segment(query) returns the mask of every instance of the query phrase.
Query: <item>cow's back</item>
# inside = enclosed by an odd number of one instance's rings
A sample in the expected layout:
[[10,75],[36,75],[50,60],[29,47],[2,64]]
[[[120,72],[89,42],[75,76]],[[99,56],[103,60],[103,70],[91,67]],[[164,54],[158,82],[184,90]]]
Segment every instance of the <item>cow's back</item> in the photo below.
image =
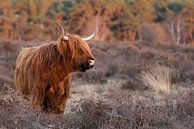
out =
[[28,67],[27,63],[28,64],[37,48],[38,47],[32,47],[28,48],[22,48],[22,49],[19,54],[16,61],[16,67],[15,76],[16,82],[16,86],[24,95],[28,95],[29,94],[28,83],[28,77],[27,75]]

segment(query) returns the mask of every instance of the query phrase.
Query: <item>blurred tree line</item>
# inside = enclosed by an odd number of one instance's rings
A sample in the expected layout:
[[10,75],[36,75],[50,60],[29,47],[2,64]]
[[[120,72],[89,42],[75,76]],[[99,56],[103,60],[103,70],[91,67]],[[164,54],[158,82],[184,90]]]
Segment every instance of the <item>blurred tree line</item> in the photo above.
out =
[[58,29],[56,25],[55,26],[55,21],[58,21],[63,24],[64,28],[68,31],[76,34],[85,35],[92,32],[92,31],[98,25],[99,31],[96,37],[96,40],[104,41],[105,40],[129,40],[133,44],[136,38],[141,39],[142,35],[141,30],[142,26],[147,24],[154,23],[166,24],[168,31],[171,35],[173,42],[178,44],[183,43],[194,43],[193,36],[194,38],[194,0],[0,0],[0,38],[19,39],[27,40],[40,39],[46,39],[48,40],[56,38],[58,34]]

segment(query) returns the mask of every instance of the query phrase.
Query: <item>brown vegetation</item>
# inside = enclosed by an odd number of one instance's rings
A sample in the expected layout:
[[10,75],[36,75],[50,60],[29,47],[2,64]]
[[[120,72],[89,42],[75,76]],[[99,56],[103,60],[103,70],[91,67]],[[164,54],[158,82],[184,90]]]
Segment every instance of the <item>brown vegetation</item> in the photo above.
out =
[[[40,111],[35,110],[29,106],[29,102],[22,98],[16,91],[14,81],[14,77],[15,61],[21,46],[36,46],[34,42],[12,41],[6,41],[0,43],[0,72],[1,76],[0,81],[0,127],[9,129],[22,128],[42,129],[47,128],[147,128],[151,129],[162,128],[171,128],[175,129],[180,128],[193,128],[193,122],[194,114],[193,110],[194,94],[193,87],[194,77],[193,48],[173,45],[167,45],[154,42],[146,42],[136,43],[134,47],[130,47],[127,42],[119,42],[119,47],[117,42],[90,42],[91,49],[96,59],[96,64],[93,69],[86,72],[81,76],[73,75],[72,92],[64,115],[57,115],[44,113]],[[171,68],[173,71],[171,78],[173,84],[170,94],[164,94],[161,92],[156,92],[141,80],[141,73],[150,69],[153,64],[159,64]]]
[[[193,35],[194,31],[193,22],[193,10],[194,4],[193,0],[182,1],[180,0],[164,0],[166,1],[143,0],[139,1],[135,0],[115,0],[114,2],[110,0],[97,0],[99,1],[91,0],[86,1],[80,0],[62,0],[64,1],[53,0],[2,0],[0,7],[0,37],[7,39],[13,39],[34,40],[32,39],[49,40],[56,39],[57,35],[55,32],[54,22],[59,21],[63,24],[66,30],[73,33],[82,34],[86,34],[90,32],[96,25],[100,28],[98,33],[95,39],[100,41],[111,40],[120,40],[124,41],[129,40],[133,44],[136,39],[143,39],[141,31],[142,26],[152,24],[156,24],[157,30],[152,30],[153,27],[146,29],[151,33],[160,33],[159,35],[168,39],[162,39],[163,42],[169,39],[172,40],[172,43],[179,44],[193,43]],[[166,27],[169,31],[164,31]],[[147,31],[143,33],[146,34]],[[39,33],[37,36],[37,31]]]
[[[131,129],[143,128],[144,129],[190,129],[194,128],[194,54],[193,41],[194,33],[193,20],[194,0],[94,0],[1,0],[0,9],[0,115],[0,128],[10,129],[21,128],[41,129],[54,128],[58,129],[69,128],[75,129],[80,128],[89,129],[94,128],[99,129],[103,128],[114,129],[122,128]],[[96,26],[100,29],[95,38],[95,42],[88,42],[96,61],[94,68],[83,73],[77,74],[72,74],[72,91],[67,102],[64,114],[54,114],[35,109],[30,106],[29,102],[21,96],[16,89],[14,77],[14,72],[16,68],[15,62],[21,48],[26,47],[23,51],[35,51],[28,57],[37,56],[37,53],[46,55],[49,59],[44,67],[35,69],[35,74],[44,75],[42,71],[46,71],[46,75],[54,76],[49,66],[53,66],[61,56],[67,44],[61,47],[57,47],[57,43],[44,44],[48,41],[53,41],[57,39],[58,35],[56,26],[54,25],[56,21],[62,23],[65,30],[82,35],[88,34]],[[66,92],[60,89],[61,83],[53,83],[49,83],[50,87],[44,95],[53,102],[57,99],[56,88],[59,94]],[[33,80],[29,83],[37,84],[33,79],[33,70],[30,63],[29,76]],[[159,70],[152,66],[161,66],[168,69]],[[41,51],[48,49],[55,50],[50,53]],[[48,107],[53,104],[46,101],[45,103]],[[39,61],[35,61],[36,68]],[[142,79],[143,72],[146,77]],[[75,50],[71,43],[70,47]],[[45,60],[38,56],[41,61]],[[171,70],[169,75],[167,70]],[[32,87],[29,91],[34,91]],[[40,43],[36,41],[45,41]],[[81,58],[76,54],[79,60]],[[133,43],[132,47],[129,43]]]

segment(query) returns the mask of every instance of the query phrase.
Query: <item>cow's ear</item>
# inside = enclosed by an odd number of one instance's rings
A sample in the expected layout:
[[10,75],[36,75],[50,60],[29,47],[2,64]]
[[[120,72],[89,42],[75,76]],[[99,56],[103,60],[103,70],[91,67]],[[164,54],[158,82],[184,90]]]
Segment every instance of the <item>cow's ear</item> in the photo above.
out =
[[64,40],[63,37],[61,38],[57,41],[57,47],[60,54],[63,55],[65,54],[65,51],[67,51],[68,44],[68,40]]

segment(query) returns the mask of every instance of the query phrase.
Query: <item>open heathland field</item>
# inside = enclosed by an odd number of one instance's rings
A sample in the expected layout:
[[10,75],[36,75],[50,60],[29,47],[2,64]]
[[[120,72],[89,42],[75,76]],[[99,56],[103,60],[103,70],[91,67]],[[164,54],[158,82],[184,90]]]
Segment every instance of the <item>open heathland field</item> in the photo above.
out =
[[63,115],[50,114],[44,113],[31,107],[29,102],[20,95],[16,88],[14,79],[15,61],[21,47],[34,46],[41,44],[34,41],[28,42],[17,40],[0,41],[0,128],[5,129],[64,129],[68,128],[77,129],[130,129],[134,128],[149,129],[190,129],[194,128],[194,47],[190,46],[178,46],[170,44],[166,44],[155,42],[148,42],[144,41],[135,43],[133,47],[127,42],[90,42],[89,45],[96,59],[96,64],[93,68],[84,73],[79,73],[74,75],[72,85],[71,94],[67,104],[66,110]]

